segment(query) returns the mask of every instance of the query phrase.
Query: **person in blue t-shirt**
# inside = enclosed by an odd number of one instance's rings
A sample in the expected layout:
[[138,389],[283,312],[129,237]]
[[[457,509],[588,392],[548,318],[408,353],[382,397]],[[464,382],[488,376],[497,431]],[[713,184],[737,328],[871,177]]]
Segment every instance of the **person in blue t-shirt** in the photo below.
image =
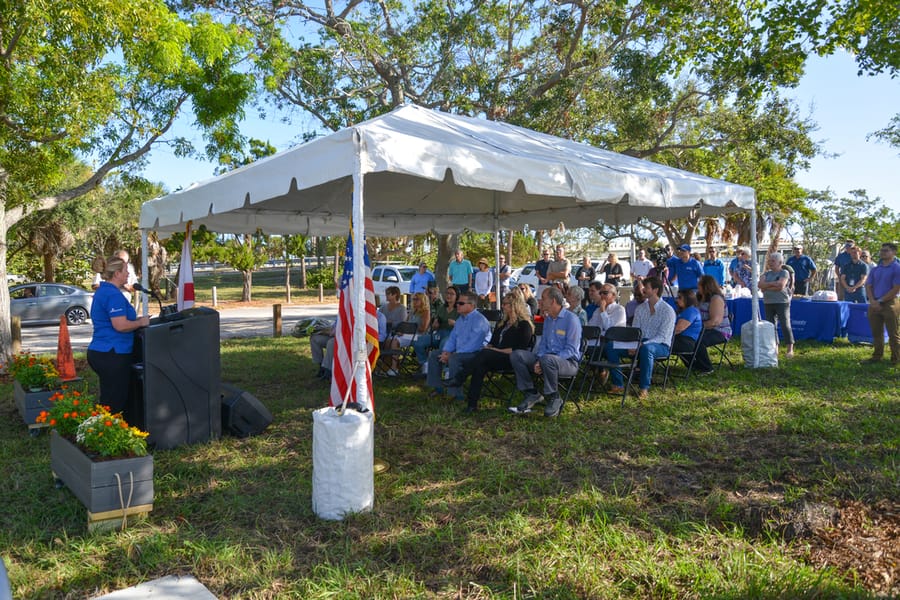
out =
[[697,296],[695,290],[686,290],[679,288],[676,298],[677,315],[674,330],[674,337],[671,352],[677,354],[688,367],[693,352],[703,329],[702,316],[699,310]]
[[810,257],[803,254],[803,247],[800,245],[794,245],[792,256],[787,259],[786,264],[794,270],[794,293],[799,295],[808,296],[811,292],[811,282],[817,270],[814,262]]
[[703,269],[704,273],[713,277],[720,286],[723,286],[725,281],[725,265],[718,257],[717,251],[714,247],[708,246],[706,252],[707,257],[703,264]]
[[433,273],[429,271],[425,262],[421,262],[419,265],[418,271],[413,275],[410,281],[409,292],[411,295],[419,292],[426,293],[430,283],[435,281]]
[[100,402],[110,407],[112,413],[122,412],[126,408],[130,386],[131,368],[134,361],[132,354],[135,330],[149,325],[149,316],[138,317],[134,308],[122,293],[122,288],[129,281],[128,262],[118,257],[110,257],[106,262],[103,272],[104,281],[100,283],[94,295],[91,310],[91,318],[93,325],[93,334],[87,350],[88,363],[98,376],[100,385]]
[[678,260],[670,265],[669,272],[669,282],[671,283],[676,280],[679,290],[697,290],[699,280],[704,274],[703,268],[702,264],[691,256],[691,246],[687,244],[682,244],[678,249]]

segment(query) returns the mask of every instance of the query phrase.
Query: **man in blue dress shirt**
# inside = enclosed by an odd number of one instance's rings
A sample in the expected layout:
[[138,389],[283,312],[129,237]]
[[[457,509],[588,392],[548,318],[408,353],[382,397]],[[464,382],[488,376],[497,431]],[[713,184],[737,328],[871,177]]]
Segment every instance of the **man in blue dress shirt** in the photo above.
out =
[[[463,370],[464,365],[476,358],[478,354],[490,341],[491,333],[490,323],[480,312],[476,311],[477,295],[472,292],[463,292],[456,301],[457,319],[442,350],[433,350],[428,357],[427,385],[433,388],[433,396],[445,392],[457,399],[465,399],[462,390],[455,380],[458,373]],[[442,382],[442,371],[445,364],[449,369],[447,382]],[[444,390],[445,385],[449,386]]]
[[[574,377],[577,373],[581,355],[580,350],[582,327],[579,318],[571,312],[563,308],[565,300],[562,291],[555,287],[547,287],[541,296],[541,308],[544,313],[543,332],[539,343],[534,351],[522,350],[513,350],[510,359],[516,378],[517,388],[524,393],[524,400],[517,406],[508,409],[515,414],[527,414],[537,402],[546,400],[544,414],[548,417],[557,417],[561,409],[563,402],[558,390],[559,377]],[[543,377],[543,396],[536,391],[534,381],[535,374]]]

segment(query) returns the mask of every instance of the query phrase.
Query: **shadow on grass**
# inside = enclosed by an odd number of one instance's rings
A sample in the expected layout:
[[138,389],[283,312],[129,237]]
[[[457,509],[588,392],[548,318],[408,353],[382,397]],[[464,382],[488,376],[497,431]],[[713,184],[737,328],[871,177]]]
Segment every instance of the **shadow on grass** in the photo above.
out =
[[[3,467],[13,485],[0,493],[0,502],[16,508],[0,515],[0,541],[13,561],[13,581],[24,597],[45,595],[40,591],[113,588],[176,572],[193,573],[219,596],[304,597],[330,592],[343,597],[512,597],[589,598],[610,596],[797,597],[866,595],[852,573],[813,567],[784,538],[779,522],[785,507],[814,502],[832,506],[851,498],[871,504],[893,500],[897,486],[898,403],[883,390],[896,385],[896,370],[870,371],[863,386],[845,361],[865,351],[843,348],[844,366],[834,366],[832,348],[800,345],[798,358],[778,370],[728,370],[663,391],[654,388],[649,401],[620,408],[616,397],[597,396],[583,402],[582,414],[567,406],[560,418],[514,417],[495,401],[473,416],[463,416],[458,402],[429,400],[416,382],[377,380],[376,455],[392,464],[388,473],[376,477],[376,509],[336,524],[319,520],[311,511],[311,411],[327,403],[328,387],[314,378],[306,340],[233,340],[222,345],[222,379],[253,393],[275,414],[275,422],[263,435],[241,440],[233,438],[156,453],[156,501],[149,523],[96,539],[84,537],[84,511],[67,491],[53,489],[45,438],[26,439],[11,403],[0,404]],[[29,563],[70,565],[76,559],[94,566],[86,569],[69,566],[59,580],[36,579]]]

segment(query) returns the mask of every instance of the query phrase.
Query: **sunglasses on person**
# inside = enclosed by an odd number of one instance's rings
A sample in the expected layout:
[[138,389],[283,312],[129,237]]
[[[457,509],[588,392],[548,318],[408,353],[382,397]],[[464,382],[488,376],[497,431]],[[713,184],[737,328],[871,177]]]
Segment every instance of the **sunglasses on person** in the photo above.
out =
[[473,303],[465,301],[458,301],[454,304],[457,306],[459,306],[469,304],[473,304]]

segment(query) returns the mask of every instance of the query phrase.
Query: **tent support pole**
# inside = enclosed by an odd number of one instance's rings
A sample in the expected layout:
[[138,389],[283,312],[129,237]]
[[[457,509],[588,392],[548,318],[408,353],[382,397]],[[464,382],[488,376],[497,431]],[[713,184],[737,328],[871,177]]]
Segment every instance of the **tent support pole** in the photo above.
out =
[[758,368],[759,364],[759,336],[758,332],[759,314],[758,286],[759,272],[757,254],[758,249],[757,232],[757,214],[755,206],[750,211],[750,222],[751,238],[750,240],[751,250],[751,316],[753,329],[754,333],[753,337],[752,368]]
[[494,217],[494,246],[495,254],[494,258],[495,270],[495,274],[493,288],[495,291],[495,308],[500,311],[501,302],[500,269],[499,261],[500,251],[500,229],[498,211],[498,206],[499,200],[498,196],[499,192],[493,191]]
[[[141,231],[141,268],[142,266],[141,284],[145,290],[150,290],[149,281],[148,254],[148,234],[147,230],[143,229]],[[147,316],[149,313],[149,296],[146,294],[141,294],[142,315]]]
[[371,400],[368,396],[368,387],[366,383],[367,356],[366,345],[365,271],[364,252],[365,241],[364,212],[364,178],[363,165],[367,163],[365,146],[358,131],[354,131],[353,140],[357,148],[353,182],[352,208],[353,248],[353,267],[354,280],[352,304],[354,314],[353,347],[354,378],[356,383],[356,401],[359,405],[371,408]]

